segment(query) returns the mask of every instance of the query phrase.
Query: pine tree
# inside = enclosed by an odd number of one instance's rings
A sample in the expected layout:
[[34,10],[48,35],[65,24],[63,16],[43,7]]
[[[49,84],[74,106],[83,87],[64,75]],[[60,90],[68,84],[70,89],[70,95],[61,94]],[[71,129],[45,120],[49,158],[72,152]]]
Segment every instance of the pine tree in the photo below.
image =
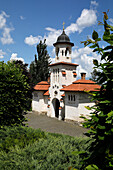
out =
[[39,41],[41,42],[37,45],[37,49],[38,59],[36,53],[35,55],[35,59],[30,65],[30,73],[32,77],[31,80],[32,78],[32,84],[34,85],[41,81],[47,81],[49,74],[49,70],[50,58],[47,51],[47,45],[45,43],[46,40],[43,41],[45,42]]

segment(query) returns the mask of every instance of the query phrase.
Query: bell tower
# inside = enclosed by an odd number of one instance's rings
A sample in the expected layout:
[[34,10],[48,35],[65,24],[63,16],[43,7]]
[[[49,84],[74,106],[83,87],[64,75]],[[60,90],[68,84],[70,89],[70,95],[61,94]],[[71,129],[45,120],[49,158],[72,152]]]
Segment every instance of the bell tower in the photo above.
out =
[[[69,37],[65,34],[64,27],[63,25],[63,30],[62,34],[58,37],[56,43],[53,44],[55,48],[55,52],[56,56],[55,58],[55,62],[67,62],[71,63],[71,58],[72,48],[74,45],[74,43],[71,43]],[[64,23],[63,24],[64,26]]]

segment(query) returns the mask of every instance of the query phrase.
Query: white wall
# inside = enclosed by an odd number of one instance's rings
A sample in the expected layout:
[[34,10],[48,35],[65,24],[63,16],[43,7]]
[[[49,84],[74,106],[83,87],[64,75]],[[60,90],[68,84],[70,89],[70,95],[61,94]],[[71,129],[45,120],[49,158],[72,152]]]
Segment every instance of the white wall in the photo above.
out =
[[[83,121],[80,117],[81,115],[86,116],[88,116],[91,111],[92,110],[88,110],[84,107],[87,106],[93,106],[94,104],[94,102],[91,102],[88,94],[84,92],[66,92],[65,95],[65,119],[73,120],[76,121],[80,122]],[[70,95],[74,96],[75,94],[75,101],[71,101],[71,99],[69,102],[68,96]]]
[[33,95],[32,105],[32,109],[33,111],[37,111],[41,113],[42,112],[47,112],[48,98],[48,96],[44,96],[43,93],[44,95],[44,91],[34,91],[32,95]]

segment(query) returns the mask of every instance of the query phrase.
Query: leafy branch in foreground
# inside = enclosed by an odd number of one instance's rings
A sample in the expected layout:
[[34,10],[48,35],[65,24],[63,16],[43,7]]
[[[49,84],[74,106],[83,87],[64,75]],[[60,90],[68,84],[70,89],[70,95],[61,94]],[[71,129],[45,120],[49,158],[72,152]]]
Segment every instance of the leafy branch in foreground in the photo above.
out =
[[[103,170],[113,168],[113,35],[112,30],[113,32],[113,26],[109,25],[107,19],[108,21],[108,16],[106,12],[104,12],[104,17],[103,21],[104,29],[104,33],[102,38],[103,39],[99,38],[98,34],[95,30],[92,35],[92,38],[82,42],[86,46],[91,44],[93,44],[89,47],[94,49],[93,52],[98,52],[101,56],[101,60],[99,64],[98,60],[93,60],[94,68],[94,69],[99,70],[98,73],[98,77],[96,81],[100,84],[102,85],[100,91],[98,92],[94,92],[93,95],[93,100],[97,102],[96,103],[95,106],[90,109],[93,109],[89,120],[85,118],[85,122],[83,123],[84,127],[89,128],[90,128],[89,132],[86,135],[90,137],[90,140],[92,140],[92,142],[89,148],[91,155],[87,155],[86,159],[84,156],[83,166],[82,168],[86,167],[87,165],[94,164]],[[100,41],[103,41],[102,40],[108,44],[105,48],[101,48],[100,45]]]

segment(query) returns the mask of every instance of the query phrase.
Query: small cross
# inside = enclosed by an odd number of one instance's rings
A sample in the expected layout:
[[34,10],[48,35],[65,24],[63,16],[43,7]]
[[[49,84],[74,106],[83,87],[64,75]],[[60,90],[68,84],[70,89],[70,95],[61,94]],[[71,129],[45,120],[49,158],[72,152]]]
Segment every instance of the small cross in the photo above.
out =
[[65,21],[64,23],[63,21],[63,31],[64,29]]

